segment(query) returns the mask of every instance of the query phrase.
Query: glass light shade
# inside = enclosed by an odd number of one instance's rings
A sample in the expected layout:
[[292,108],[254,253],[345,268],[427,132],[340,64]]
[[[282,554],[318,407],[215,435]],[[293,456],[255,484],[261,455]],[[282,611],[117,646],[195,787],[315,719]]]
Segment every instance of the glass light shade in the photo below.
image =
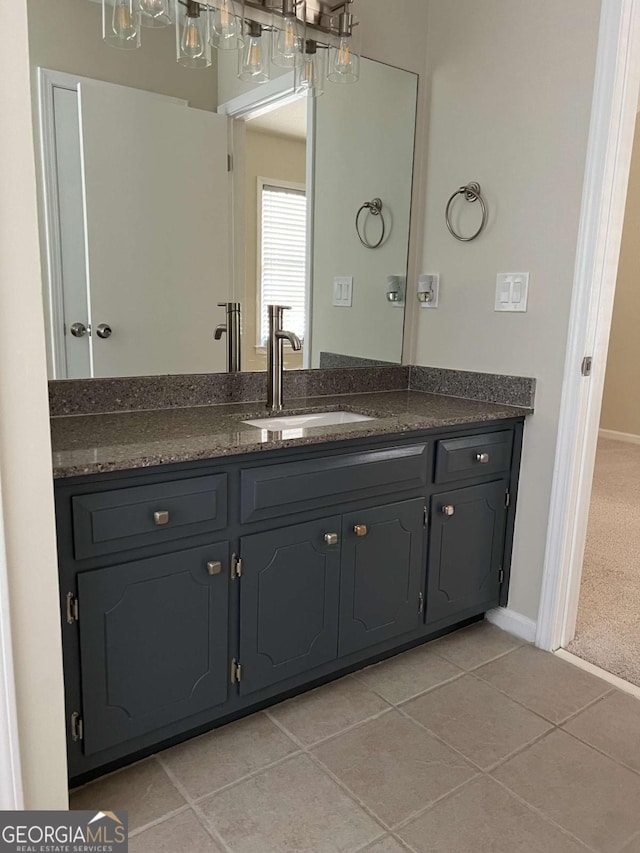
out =
[[239,53],[239,63],[238,78],[244,81],[256,83],[267,82],[270,78],[270,70],[268,41],[263,34],[262,25],[251,22],[249,26],[249,32],[245,35],[243,44]]
[[158,28],[170,26],[173,21],[172,17],[170,0],[139,0],[139,9],[141,17],[141,25],[146,28]]
[[298,54],[294,72],[294,89],[297,94],[305,94],[309,96],[318,97],[324,93],[325,77],[325,61],[326,51],[316,47],[314,42],[307,41],[304,51]]
[[141,43],[141,24],[138,0],[102,0],[103,40],[111,46],[127,50],[137,49]]
[[217,0],[213,15],[211,38],[211,45],[220,50],[238,50],[241,46],[243,41],[242,34],[242,19],[237,15],[234,0]]
[[210,33],[210,21],[208,11],[194,2],[189,2],[185,5],[179,0],[175,0],[176,38],[177,62],[186,68],[203,68],[211,65]]
[[349,35],[340,36],[339,45],[330,47],[329,52],[329,67],[328,78],[331,82],[336,83],[348,84],[358,82],[360,71],[360,58],[354,47],[353,36]]
[[300,53],[301,39],[298,19],[290,14],[283,17],[274,16],[272,39],[272,62],[279,67],[293,68]]

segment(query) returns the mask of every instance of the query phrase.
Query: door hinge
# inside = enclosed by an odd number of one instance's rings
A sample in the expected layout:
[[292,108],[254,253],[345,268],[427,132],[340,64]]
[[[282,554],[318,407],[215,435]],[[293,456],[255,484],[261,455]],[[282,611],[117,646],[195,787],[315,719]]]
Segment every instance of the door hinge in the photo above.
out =
[[504,583],[505,573],[503,567],[501,566],[499,570],[499,583],[502,584]]
[[511,499],[510,496],[510,491],[506,491],[505,498],[505,508],[509,508]]
[[71,716],[71,734],[73,742],[82,741],[84,736],[83,726],[83,722],[82,718],[78,712],[73,712]]
[[419,594],[419,601],[418,612],[421,616],[424,612],[424,595],[421,591]]
[[227,168],[228,172],[232,172],[233,170],[233,157],[230,153],[227,156]]
[[423,517],[424,525],[425,528],[428,527],[429,517],[429,511],[427,506],[425,505],[423,509],[424,509],[424,513]]
[[231,564],[231,579],[239,579],[242,575],[243,563],[242,559],[235,554],[233,554]]
[[593,361],[593,357],[587,355],[582,362],[581,368],[581,372],[584,377],[589,377],[592,373]]
[[242,677],[242,668],[241,664],[234,657],[231,662],[231,684],[235,685],[241,681]]
[[77,597],[75,597],[73,593],[69,592],[66,597],[66,618],[68,624],[72,624],[79,621],[79,606]]

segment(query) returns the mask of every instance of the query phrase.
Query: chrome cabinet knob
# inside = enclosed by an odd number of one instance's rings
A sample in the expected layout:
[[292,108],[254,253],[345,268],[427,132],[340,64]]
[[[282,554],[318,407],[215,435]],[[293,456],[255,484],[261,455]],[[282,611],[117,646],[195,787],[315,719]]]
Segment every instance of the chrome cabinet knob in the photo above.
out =
[[98,326],[96,330],[97,336],[102,339],[108,339],[112,334],[112,328],[107,324],[102,323]]
[[153,516],[155,525],[158,526],[163,526],[169,523],[170,517],[168,511],[156,511]]
[[324,535],[324,540],[327,545],[333,546],[338,544],[339,538],[337,533],[328,533]]
[[207,569],[209,576],[215,576],[221,574],[222,570],[222,562],[218,561],[208,561],[207,564]]
[[353,531],[357,537],[366,537],[368,534],[368,527],[365,525],[359,524],[354,526]]
[[81,322],[74,322],[70,327],[70,334],[77,338],[81,338],[85,336],[90,330]]
[[442,512],[445,516],[450,517],[452,517],[455,513],[455,507],[452,505],[446,505],[442,507]]
[[484,452],[482,453],[478,453],[476,456],[476,461],[481,464],[488,464],[490,460],[490,457],[488,453]]

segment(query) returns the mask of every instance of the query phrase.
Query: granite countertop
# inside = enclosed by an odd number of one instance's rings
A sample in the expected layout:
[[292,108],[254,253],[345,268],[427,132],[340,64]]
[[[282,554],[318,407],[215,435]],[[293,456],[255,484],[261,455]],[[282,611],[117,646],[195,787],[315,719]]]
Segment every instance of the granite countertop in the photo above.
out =
[[288,401],[284,415],[341,410],[372,416],[376,420],[363,422],[273,433],[243,424],[243,420],[267,417],[263,402],[253,402],[92,415],[60,416],[51,419],[54,478],[61,478],[169,464],[373,436],[395,435],[455,425],[469,425],[523,416],[532,413],[529,409],[408,390],[303,398]]

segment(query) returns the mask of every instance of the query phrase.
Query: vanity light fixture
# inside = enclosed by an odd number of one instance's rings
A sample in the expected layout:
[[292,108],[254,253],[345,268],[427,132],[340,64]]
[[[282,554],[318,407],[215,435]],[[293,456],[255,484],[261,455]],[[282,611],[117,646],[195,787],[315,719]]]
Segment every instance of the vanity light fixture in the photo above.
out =
[[195,0],[175,0],[176,36],[176,53],[178,63],[188,68],[203,68],[211,65],[210,25],[210,17],[208,9],[202,6]]
[[267,82],[270,78],[268,41],[264,37],[264,27],[259,23],[250,20],[247,25],[247,31],[240,51],[238,77],[244,81],[258,83]]
[[106,43],[117,48],[127,50],[137,49],[141,43],[141,15],[138,0],[102,0],[102,14],[103,38]]
[[170,0],[138,0],[141,19],[141,25],[146,28],[160,28],[169,26],[173,23],[173,19]]
[[281,18],[274,10],[272,32],[272,62],[279,67],[293,68],[300,53],[301,43],[300,24],[297,14],[297,0],[282,0],[280,11]]
[[211,36],[211,45],[219,50],[237,50],[243,45],[242,16],[237,14],[235,0],[220,0],[214,8]]
[[301,56],[296,63],[294,73],[294,89],[297,94],[305,94],[309,96],[318,97],[324,93],[325,68],[325,59],[326,53],[316,41],[311,39],[305,39],[304,46],[301,50]]
[[356,22],[351,11],[352,0],[345,0],[342,11],[338,17],[338,44],[329,46],[329,68],[328,79],[332,82],[340,84],[356,83],[359,79],[360,67],[360,57],[355,48],[354,37],[354,29]]

